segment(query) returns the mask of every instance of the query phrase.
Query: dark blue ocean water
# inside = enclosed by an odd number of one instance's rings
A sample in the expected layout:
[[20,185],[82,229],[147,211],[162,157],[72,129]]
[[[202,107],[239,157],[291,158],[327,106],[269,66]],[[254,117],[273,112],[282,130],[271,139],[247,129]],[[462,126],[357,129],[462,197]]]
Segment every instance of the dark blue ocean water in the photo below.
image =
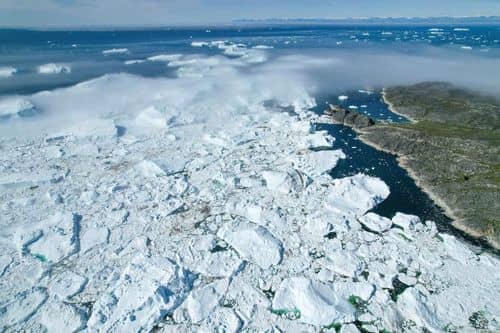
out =
[[[69,86],[106,74],[124,72],[149,77],[174,76],[174,71],[162,62],[148,61],[133,65],[126,65],[125,61],[141,59],[160,54],[212,54],[220,53],[217,49],[191,47],[192,41],[208,41],[223,40],[250,46],[265,45],[274,47],[269,51],[270,57],[307,50],[319,50],[326,53],[341,50],[368,52],[381,49],[404,54],[417,55],[422,52],[428,52],[427,46],[448,50],[450,55],[467,53],[486,58],[500,58],[500,27],[360,27],[320,26],[274,26],[268,27],[181,28],[148,30],[64,31],[0,30],[0,67],[15,67],[17,72],[9,78],[0,78],[0,97],[15,94],[27,94]],[[443,229],[448,229],[450,221],[397,163],[395,156],[378,151],[362,143],[351,129],[338,125],[320,125],[318,129],[326,129],[336,138],[335,147],[344,149],[348,156],[332,172],[333,177],[342,177],[361,172],[382,178],[391,188],[391,196],[374,210],[390,218],[398,211],[417,215],[425,220],[429,219],[438,222]],[[406,120],[389,111],[381,99],[381,87],[376,87],[367,92],[366,87],[345,91],[333,91],[327,96],[316,96],[318,103],[317,112],[322,112],[328,102],[354,108],[380,121],[400,122]],[[37,71],[38,66],[47,63],[63,63],[71,66],[71,72],[63,75],[40,75]],[[115,48],[127,48],[129,52],[105,55],[102,51]],[[350,97],[344,101],[337,100],[341,93]]]
[[[216,50],[206,48],[202,49],[191,47],[191,41],[203,41],[224,40],[236,43],[244,43],[249,46],[262,44],[274,47],[273,54],[310,50],[358,50],[362,52],[379,49],[414,55],[427,51],[422,46],[434,46],[447,49],[458,54],[470,53],[493,58],[500,58],[500,27],[479,26],[475,27],[393,27],[291,26],[272,26],[270,27],[215,27],[144,30],[72,31],[0,30],[0,67],[11,66],[17,69],[19,73],[8,80],[0,80],[0,95],[16,93],[28,93],[70,85],[108,73],[124,72],[148,76],[156,76],[169,75],[169,69],[161,63],[148,62],[132,66],[124,65],[125,60],[142,59],[162,53],[180,53],[184,54],[199,53],[216,54]],[[37,65],[56,62],[70,63],[72,70],[70,74],[57,76],[40,76],[37,72]],[[103,55],[102,51],[113,48],[127,48],[130,52],[123,54]]]

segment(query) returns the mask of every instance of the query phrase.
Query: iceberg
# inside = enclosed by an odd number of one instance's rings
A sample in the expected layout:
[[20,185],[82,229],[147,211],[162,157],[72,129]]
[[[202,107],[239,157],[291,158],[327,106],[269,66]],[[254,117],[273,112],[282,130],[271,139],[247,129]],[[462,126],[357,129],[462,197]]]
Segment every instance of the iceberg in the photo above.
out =
[[71,73],[71,66],[65,64],[47,63],[49,64],[40,65],[38,68],[38,73],[43,74],[56,74],[67,73]]
[[129,52],[128,48],[114,48],[110,49],[104,50],[102,52],[103,55],[122,54],[127,53]]
[[0,67],[0,78],[6,78],[10,77],[16,73],[17,73],[17,69],[13,67]]

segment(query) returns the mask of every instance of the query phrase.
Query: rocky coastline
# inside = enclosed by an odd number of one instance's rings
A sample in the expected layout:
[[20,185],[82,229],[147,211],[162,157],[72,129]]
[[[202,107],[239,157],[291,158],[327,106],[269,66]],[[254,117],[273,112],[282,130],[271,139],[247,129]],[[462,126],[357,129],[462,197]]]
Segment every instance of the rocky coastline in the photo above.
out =
[[[425,83],[415,86],[384,89],[382,96],[391,111],[410,120],[409,123],[402,124],[379,122],[355,110],[347,110],[331,104],[325,112],[333,121],[353,128],[363,142],[378,150],[396,155],[399,165],[404,168],[416,183],[444,212],[452,221],[452,232],[466,238],[473,243],[498,254],[500,246],[498,226],[494,212],[499,196],[498,183],[495,178],[481,177],[485,173],[484,160],[480,160],[477,155],[494,155],[498,149],[483,137],[478,138],[473,134],[468,137],[466,131],[461,132],[466,137],[458,137],[455,132],[459,130],[453,122],[443,123],[436,117],[435,112],[422,111],[422,106],[402,105],[402,100],[406,94],[411,96],[413,103],[418,104],[420,100],[436,98],[443,99],[446,94],[451,94],[450,100],[457,105],[458,101],[477,112],[484,102],[471,93],[443,83]],[[497,139],[497,131],[492,128],[493,142]],[[459,113],[457,118],[464,118],[463,114]],[[448,121],[449,114],[442,117]],[[450,126],[450,130],[446,131],[446,126]],[[466,104],[473,99],[474,103]],[[479,126],[476,119],[474,125]],[[439,127],[439,131],[433,129]]]

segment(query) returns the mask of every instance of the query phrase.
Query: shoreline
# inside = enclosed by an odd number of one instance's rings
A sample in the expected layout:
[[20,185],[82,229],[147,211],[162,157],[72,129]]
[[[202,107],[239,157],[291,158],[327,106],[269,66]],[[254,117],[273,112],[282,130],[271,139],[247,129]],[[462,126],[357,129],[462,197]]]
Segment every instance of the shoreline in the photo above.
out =
[[[364,143],[375,149],[394,155],[395,155],[399,166],[404,169],[415,183],[437,206],[441,208],[446,216],[451,219],[451,226],[470,237],[471,237],[481,244],[486,243],[494,252],[498,253],[500,250],[500,244],[492,239],[489,238],[468,227],[460,222],[462,219],[457,216],[454,209],[449,205],[424,182],[422,178],[417,175],[416,171],[411,168],[408,164],[408,158],[398,152],[388,149],[382,147],[376,143],[369,140],[364,134],[366,133],[361,129],[352,128],[358,134],[358,138]],[[419,122],[417,120],[398,111],[392,103],[387,99],[385,86],[382,90],[382,98],[389,110],[395,114],[405,117],[413,123]]]
[[404,114],[397,111],[393,104],[387,99],[386,94],[386,88],[384,87],[381,94],[384,102],[387,106],[389,110],[390,111],[396,115],[404,117],[414,123],[418,121],[410,116]]
[[[334,123],[349,127],[354,131],[362,142],[375,149],[395,156],[398,166],[405,170],[410,178],[415,182],[416,186],[424,192],[436,206],[440,208],[444,215],[450,219],[449,225],[443,225],[441,232],[448,232],[455,235],[458,235],[471,246],[479,248],[482,251],[486,251],[494,254],[500,256],[500,244],[492,239],[468,227],[460,221],[464,219],[460,219],[455,212],[458,209],[453,209],[444,199],[433,191],[431,187],[424,181],[408,163],[408,157],[396,151],[384,148],[378,144],[368,139],[366,133],[363,128],[359,128],[337,121],[330,116],[329,119]],[[382,97],[388,108],[391,112],[404,117],[413,123],[419,122],[418,121],[397,111],[394,106],[386,97],[384,88],[382,92]],[[379,123],[374,126],[392,126],[391,124]]]

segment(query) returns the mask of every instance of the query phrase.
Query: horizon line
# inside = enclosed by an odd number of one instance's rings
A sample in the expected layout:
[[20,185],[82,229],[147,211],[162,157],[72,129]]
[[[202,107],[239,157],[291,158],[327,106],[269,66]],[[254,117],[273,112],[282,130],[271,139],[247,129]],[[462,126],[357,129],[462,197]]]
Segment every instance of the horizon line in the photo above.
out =
[[[0,29],[7,30],[7,29],[18,30],[45,30],[68,29],[83,29],[87,30],[94,29],[123,29],[130,28],[134,29],[151,28],[163,29],[199,27],[210,28],[225,27],[243,25],[249,25],[249,23],[268,23],[266,24],[285,22],[298,23],[302,22],[307,23],[319,23],[321,22],[328,23],[356,21],[359,22],[366,21],[365,24],[371,24],[369,20],[422,20],[421,24],[425,23],[425,20],[448,19],[458,20],[481,19],[486,21],[491,20],[498,20],[500,24],[500,16],[494,15],[478,15],[476,16],[417,16],[411,17],[407,16],[385,17],[378,16],[372,17],[349,17],[327,18],[313,17],[309,18],[303,17],[284,17],[252,19],[253,18],[241,18],[223,22],[189,23],[191,22],[164,24],[160,23],[156,24],[88,24],[70,25],[64,24],[42,25],[0,25]],[[444,23],[428,22],[435,24],[445,24]],[[376,24],[383,24],[383,22],[373,22]]]

